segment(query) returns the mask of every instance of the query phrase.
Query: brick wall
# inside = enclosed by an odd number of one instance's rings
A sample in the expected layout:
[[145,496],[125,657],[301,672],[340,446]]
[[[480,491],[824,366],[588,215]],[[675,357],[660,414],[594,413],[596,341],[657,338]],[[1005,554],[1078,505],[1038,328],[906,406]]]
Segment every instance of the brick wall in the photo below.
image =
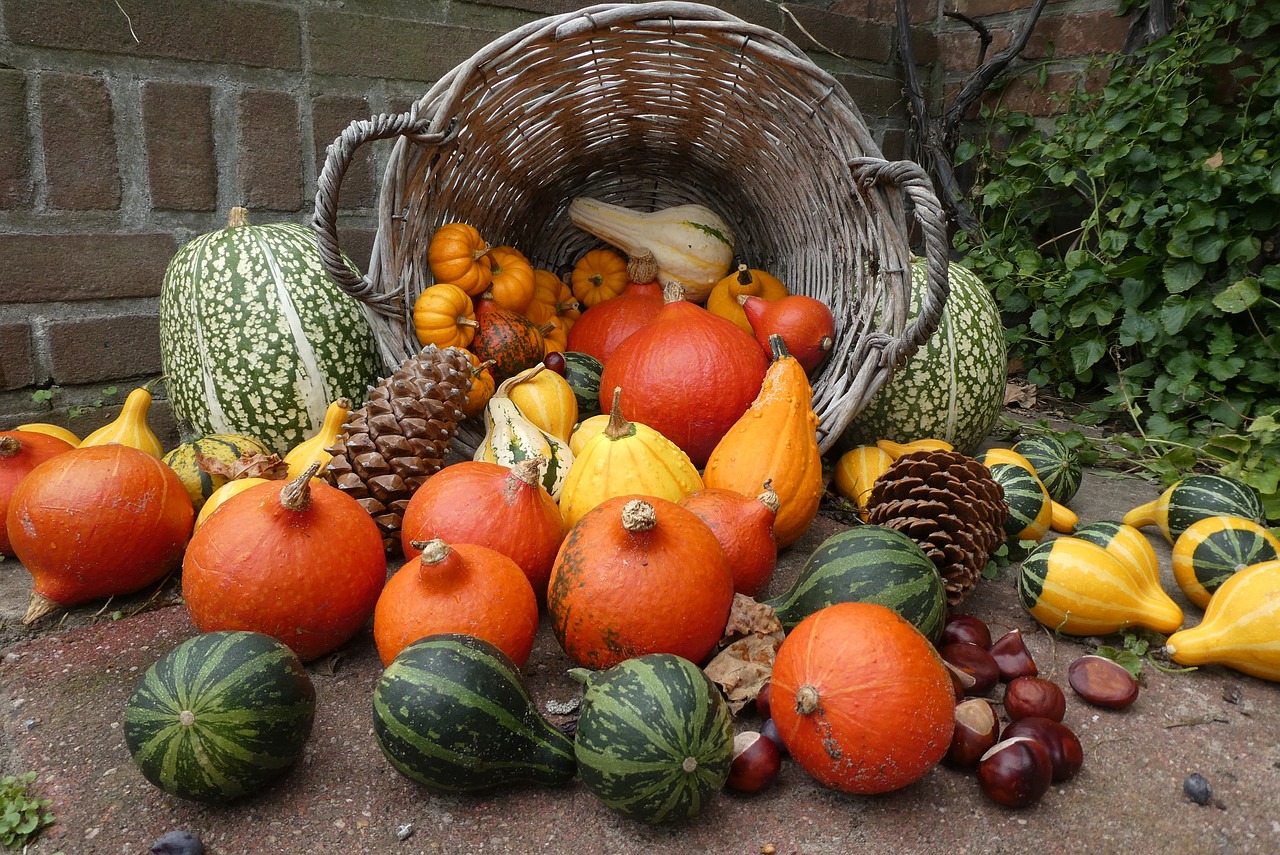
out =
[[[353,119],[406,110],[434,81],[486,43],[527,21],[579,7],[575,0],[493,0],[489,2],[350,0],[340,3],[305,0],[131,0],[0,0],[0,430],[28,420],[66,424],[81,435],[114,417],[127,391],[159,374],[157,303],[164,268],[177,247],[197,235],[223,226],[230,206],[246,205],[257,221],[308,221],[326,145]],[[895,52],[893,0],[827,0],[779,5],[768,0],[721,0],[714,5],[788,36],[850,89],[887,156],[904,157],[907,122]],[[910,0],[915,45],[926,81],[936,97],[964,74],[977,41],[963,24],[942,15],[951,8],[985,21],[1000,39],[1018,19],[1022,0]],[[343,181],[339,233],[344,248],[359,264],[368,259],[375,229],[378,180],[391,148],[388,142],[364,147]],[[1081,55],[1109,48],[1123,29],[1109,19],[1114,0],[1053,2],[1034,48],[1042,57],[1048,41]],[[160,394],[151,422],[168,444],[177,440],[177,429]],[[1075,69],[1062,66],[1065,84]]]

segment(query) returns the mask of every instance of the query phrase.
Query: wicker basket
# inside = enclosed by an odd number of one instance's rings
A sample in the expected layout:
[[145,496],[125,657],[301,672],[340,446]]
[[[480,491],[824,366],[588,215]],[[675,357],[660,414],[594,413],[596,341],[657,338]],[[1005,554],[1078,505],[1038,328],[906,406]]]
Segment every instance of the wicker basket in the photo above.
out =
[[[356,120],[331,145],[319,179],[314,221],[325,265],[336,282],[367,305],[387,370],[420,349],[411,323],[414,300],[432,282],[425,251],[436,227],[459,220],[475,226],[490,243],[517,246],[537,266],[553,270],[601,243],[569,222],[566,209],[574,197],[586,195],[645,211],[685,203],[702,203],[723,216],[738,236],[736,251],[752,266],[767,269],[795,291],[820,299],[832,308],[838,328],[834,353],[813,381],[820,445],[825,451],[889,376],[936,328],[947,294],[947,248],[942,212],[926,175],[915,163],[884,161],[851,97],[786,38],[706,5],[679,2],[600,5],[535,21],[499,38],[448,73],[406,113]],[[397,138],[385,173],[378,211],[379,222],[367,277],[354,276],[342,261],[336,227],[340,183],[357,147],[369,141],[392,138]],[[919,316],[908,324],[911,283],[907,229],[908,211],[921,227],[929,284]],[[478,438],[473,429],[459,435],[468,453]]]

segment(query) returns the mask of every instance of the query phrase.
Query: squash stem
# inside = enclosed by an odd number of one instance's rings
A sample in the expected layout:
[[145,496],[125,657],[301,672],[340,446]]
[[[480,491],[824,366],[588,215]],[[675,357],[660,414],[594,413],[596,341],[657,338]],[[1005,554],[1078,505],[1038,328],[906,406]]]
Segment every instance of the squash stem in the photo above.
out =
[[511,469],[511,477],[529,486],[535,487],[541,484],[542,473],[548,464],[548,459],[541,455],[537,455],[518,462]]
[[797,713],[801,715],[809,715],[816,711],[819,705],[819,695],[817,691],[814,687],[807,685],[803,685],[798,690],[796,694],[795,708]]
[[615,387],[612,402],[609,421],[602,432],[611,439],[616,440],[632,435],[634,431],[633,425],[622,414],[620,408],[620,387]]
[[230,209],[228,217],[227,229],[249,226],[249,217],[247,208],[239,206],[235,206]]
[[445,560],[452,552],[451,548],[442,538],[435,538],[429,541],[411,541],[411,546],[421,551],[420,562],[423,566],[437,564]]
[[643,532],[652,530],[656,524],[656,511],[651,504],[640,499],[636,499],[627,503],[622,510],[622,523],[625,530],[631,533]]
[[311,499],[310,482],[320,469],[320,461],[315,461],[297,478],[287,484],[280,493],[280,505],[288,510],[298,512],[305,510],[309,506]]
[[11,436],[0,436],[0,458],[11,458],[17,455],[21,451],[22,447],[21,442],[17,439]]

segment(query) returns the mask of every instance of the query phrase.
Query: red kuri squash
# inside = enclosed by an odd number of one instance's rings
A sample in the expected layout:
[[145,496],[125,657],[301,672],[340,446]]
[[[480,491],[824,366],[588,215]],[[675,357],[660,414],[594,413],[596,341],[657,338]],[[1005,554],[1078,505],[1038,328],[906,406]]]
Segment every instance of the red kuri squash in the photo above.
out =
[[580,316],[569,331],[566,349],[591,355],[605,364],[621,342],[657,316],[663,305],[662,285],[656,281],[657,263],[650,252],[630,258],[627,267],[630,282],[620,295],[599,301]]
[[834,347],[835,339],[834,317],[830,309],[825,303],[806,295],[793,294],[774,301],[752,296],[739,297],[746,318],[762,351],[767,354],[773,351],[768,337],[775,334],[781,335],[789,353],[798,360],[806,372],[810,373],[823,362]]
[[0,433],[0,555],[13,557],[14,553],[3,522],[13,494],[21,480],[40,463],[75,447],[62,439],[51,435],[29,431],[10,431]]
[[726,553],[734,580],[735,592],[755,598],[763,592],[772,577],[777,562],[777,545],[773,533],[773,524],[779,505],[777,493],[772,489],[771,482],[765,480],[761,494],[753,499],[730,489],[704,488],[684,497],[677,503],[693,512],[709,526]]

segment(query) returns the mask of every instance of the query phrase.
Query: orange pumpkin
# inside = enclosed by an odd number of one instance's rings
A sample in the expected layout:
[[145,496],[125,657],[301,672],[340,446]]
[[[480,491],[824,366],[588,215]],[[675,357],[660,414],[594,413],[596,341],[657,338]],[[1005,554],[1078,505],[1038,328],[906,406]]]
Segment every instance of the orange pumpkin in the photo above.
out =
[[833,314],[825,303],[806,295],[794,294],[773,301],[753,296],[738,297],[747,321],[763,352],[768,353],[772,350],[769,340],[772,335],[781,335],[789,353],[797,359],[807,372],[812,372],[825,360],[834,347],[836,333]]
[[561,278],[551,271],[543,269],[534,269],[534,298],[530,308],[537,304],[546,308],[549,317],[538,320],[527,309],[526,314],[537,323],[542,324],[551,316],[558,316],[565,322],[566,330],[580,314],[579,305],[570,288]]
[[541,362],[545,354],[542,333],[532,322],[517,312],[501,307],[486,293],[476,301],[476,315],[479,326],[470,348],[481,361],[493,360],[492,372],[496,381],[501,382]]
[[13,557],[14,553],[3,522],[13,494],[21,480],[39,464],[59,454],[71,450],[74,446],[59,438],[48,434],[29,431],[8,431],[0,434],[0,555]]
[[548,610],[556,637],[570,658],[579,665],[598,670],[647,653],[672,653],[700,664],[710,656],[723,634],[734,594],[729,562],[711,530],[691,511],[665,499],[632,495],[608,499],[583,516],[571,529],[555,559],[548,591]]
[[483,411],[496,390],[496,383],[491,370],[494,363],[491,359],[483,362],[471,351],[467,352],[472,365],[472,372],[471,385],[461,409],[465,416],[469,417],[478,415]]
[[617,296],[622,293],[628,283],[627,260],[621,253],[609,248],[601,248],[586,252],[574,266],[571,276],[572,292],[582,308],[589,308],[604,300]]
[[386,667],[404,647],[426,636],[441,633],[461,633],[487,640],[503,651],[518,668],[525,664],[532,648],[538,623],[538,605],[528,579],[512,559],[488,547],[466,543],[450,545],[439,538],[413,543],[417,555],[405,563],[385,585],[374,612],[373,634],[382,664]]
[[157,458],[132,446],[112,443],[66,450],[32,469],[13,492],[7,514],[7,534],[14,553],[34,579],[34,589],[24,622],[30,623],[54,610],[103,597],[129,593],[161,580],[179,566],[193,526],[194,508],[186,488],[172,469]]
[[466,543],[488,547],[511,558],[525,574],[539,600],[544,600],[553,562],[565,534],[557,504],[541,483],[545,457],[524,460],[512,468],[489,462],[463,461],[446,467],[426,481],[411,497],[403,517],[401,536],[405,557],[412,558],[420,551],[413,543],[439,538],[453,544]]
[[524,313],[534,298],[534,272],[531,264],[525,255],[516,248],[508,246],[493,247],[488,253],[492,263],[490,286],[488,290],[498,305],[517,313]]
[[428,264],[436,283],[453,283],[471,296],[476,296],[488,289],[492,276],[492,263],[488,255],[490,248],[487,243],[475,228],[465,223],[456,222],[440,226],[433,234],[428,246]]
[[599,302],[577,320],[569,332],[566,349],[589,354],[605,364],[621,342],[657,316],[663,305],[662,285],[656,281],[657,266],[651,254],[633,257],[628,263],[629,283],[620,295]]
[[286,644],[305,662],[337,649],[358,633],[371,617],[386,578],[386,557],[379,527],[357,501],[341,491],[313,478],[318,465],[314,465],[293,481],[271,481],[248,488],[230,498],[200,526],[192,538],[183,563],[183,596],[194,623],[201,631],[240,630],[263,632]]
[[749,269],[745,263],[739,263],[737,270],[724,278],[711,290],[706,305],[708,310],[733,322],[749,334],[754,335],[738,297],[755,296],[765,300],[778,300],[789,295],[789,291],[783,283],[768,272],[757,269]]
[[955,691],[948,672],[929,641],[912,624],[887,607],[874,603],[846,602],[823,608],[803,620],[787,635],[776,655],[771,678],[770,710],[784,744],[796,762],[823,785],[848,793],[873,794],[900,789],[922,778],[944,757],[950,746],[954,725]]
[[567,348],[567,329],[563,320],[557,316],[553,317],[541,326],[539,330],[543,336],[544,348],[544,356],[554,352],[564,352]]
[[778,497],[767,480],[761,494],[753,499],[729,489],[705,488],[681,498],[678,503],[693,512],[710,527],[728,557],[736,592],[755,598],[765,590],[776,567],[777,545],[773,532],[773,524],[779,506]]
[[413,312],[413,323],[419,343],[424,346],[433,344],[440,348],[455,346],[463,348],[469,346],[475,334],[477,326],[473,302],[468,294],[455,284],[441,283],[426,288],[415,302]]

